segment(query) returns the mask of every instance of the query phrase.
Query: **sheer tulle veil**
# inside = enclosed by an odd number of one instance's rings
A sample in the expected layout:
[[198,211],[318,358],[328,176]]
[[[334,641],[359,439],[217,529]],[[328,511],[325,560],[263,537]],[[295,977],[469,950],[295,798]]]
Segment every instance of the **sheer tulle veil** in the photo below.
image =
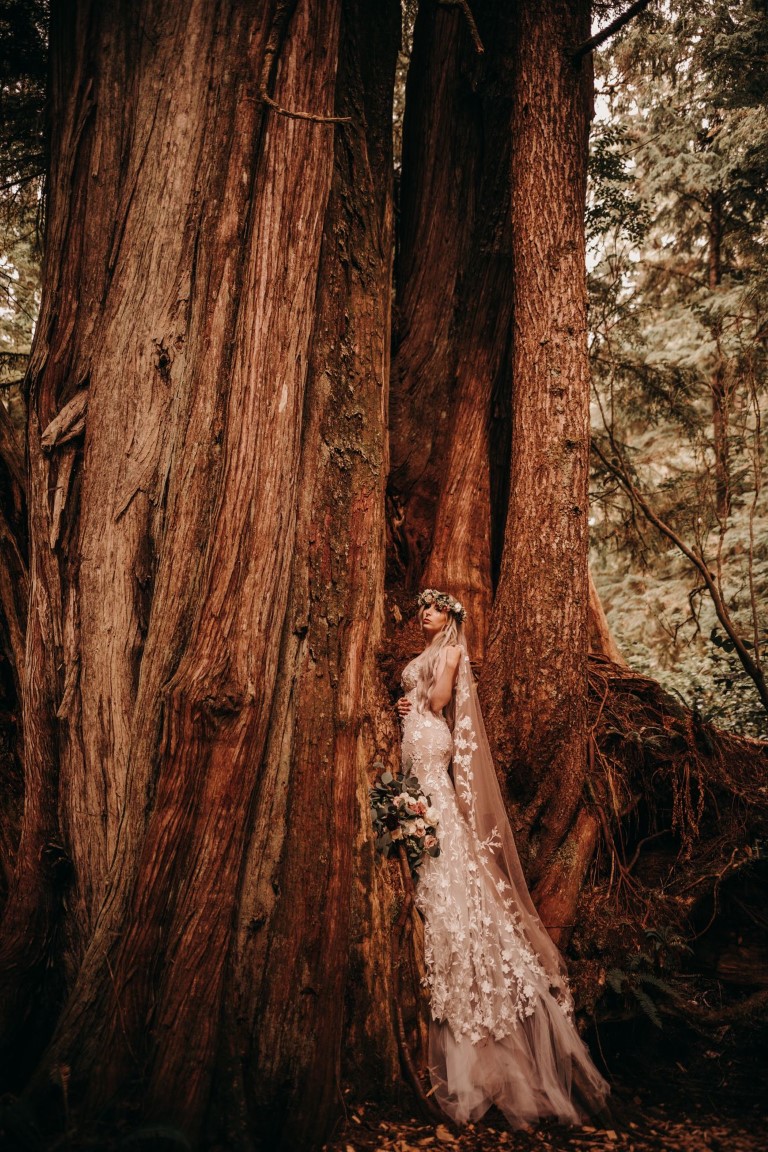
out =
[[482,715],[462,623],[451,615],[447,627],[435,637],[424,653],[421,693],[425,699],[433,671],[441,652],[447,645],[457,644],[462,650],[452,704],[445,711],[454,739],[452,775],[459,808],[473,835],[476,849],[494,885],[506,901],[511,901],[528,938],[550,979],[553,993],[568,1013],[572,1012],[572,1000],[568,986],[566,969],[560,953],[541,921],[530,898],[497,777]]
[[[454,697],[453,735],[454,739],[453,778],[459,807],[476,840],[488,869],[492,872],[494,882],[506,900],[511,898],[526,934],[550,979],[553,993],[569,1014],[573,1008],[564,961],[541,921],[530,898],[496,774],[480,706],[475,681],[461,629],[458,642],[462,650]],[[508,885],[508,890],[502,890],[499,883]]]

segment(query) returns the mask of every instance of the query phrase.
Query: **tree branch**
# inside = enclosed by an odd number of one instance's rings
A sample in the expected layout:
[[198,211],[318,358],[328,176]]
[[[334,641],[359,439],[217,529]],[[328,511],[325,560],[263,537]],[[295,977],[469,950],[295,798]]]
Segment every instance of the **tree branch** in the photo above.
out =
[[[744,670],[754,683],[763,706],[768,712],[768,687],[761,667],[753,659],[735,628],[716,581],[704,558],[687,545],[671,527],[657,515],[631,480],[623,463],[619,466],[609,460],[593,440],[592,448],[605,467],[622,485],[635,505],[639,507],[646,519],[680,551],[699,572],[710,596],[718,619],[734,646]],[[617,458],[622,459],[609,430],[608,435]]]
[[317,123],[347,123],[351,122],[351,117],[347,116],[329,116],[288,109],[280,105],[262,89],[259,94],[260,100],[266,105],[281,115],[291,118],[304,120]]
[[468,0],[438,0],[438,4],[443,7],[455,7],[460,9],[464,15],[468,25],[470,35],[472,39],[475,50],[478,55],[484,54],[484,47],[473,15],[469,5]]
[[593,51],[618,31],[636,15],[645,9],[651,0],[637,0],[628,9],[603,29],[577,47],[571,57],[572,63],[578,63],[582,57]]
[[278,57],[284,41],[288,26],[296,6],[296,0],[278,0],[264,51],[259,89],[259,100],[279,114],[290,118],[305,120],[317,123],[349,123],[352,117],[335,117],[288,109],[277,103],[268,91],[273,80]]

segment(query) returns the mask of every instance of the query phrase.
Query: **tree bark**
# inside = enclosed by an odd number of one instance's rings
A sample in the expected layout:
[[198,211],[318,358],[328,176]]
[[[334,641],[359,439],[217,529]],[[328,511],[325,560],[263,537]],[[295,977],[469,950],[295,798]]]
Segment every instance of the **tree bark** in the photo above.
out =
[[[478,29],[485,48],[482,77],[477,80],[477,137],[476,212],[462,276],[460,305],[455,323],[454,399],[450,415],[449,441],[437,503],[432,547],[424,578],[426,585],[448,588],[467,607],[467,644],[474,659],[483,658],[493,588],[492,553],[496,535],[503,536],[506,507],[500,506],[492,479],[492,399],[501,381],[509,375],[513,289],[509,176],[511,163],[513,22],[511,9],[493,4],[476,6]],[[505,436],[500,445],[500,468],[508,469],[509,440]]]
[[[586,768],[586,737],[588,570],[587,489],[589,441],[589,384],[586,337],[586,294],[583,221],[591,92],[590,62],[571,63],[572,48],[589,35],[589,4],[552,0],[537,6],[517,4],[512,149],[511,204],[514,257],[514,298],[511,473],[503,558],[480,688],[492,736],[518,810],[517,830],[531,880],[543,880],[554,854],[566,837],[580,803]],[[544,924],[551,918],[546,885],[540,910]]]
[[467,639],[474,658],[482,659],[493,585],[492,551],[503,531],[507,488],[494,484],[494,471],[508,471],[508,439],[504,423],[492,443],[492,397],[508,368],[512,299],[512,248],[509,211],[511,23],[508,10],[490,2],[472,6],[485,53],[479,59],[464,14],[430,2],[420,7],[415,33],[404,128],[402,231],[397,281],[401,337],[394,363],[392,394],[393,488],[405,506],[405,533],[410,549],[409,582],[448,588],[468,608]]
[[[400,7],[361,0],[204,4],[59,1],[53,12],[50,179],[44,298],[29,373],[30,608],[24,662],[25,806],[21,841],[4,920],[0,1004],[6,1048],[41,1115],[65,1080],[78,1123],[131,1117],[178,1126],[193,1142],[244,1150],[321,1144],[340,1106],[340,1077],[391,1088],[397,1075],[389,936],[394,899],[369,837],[367,765],[397,745],[375,658],[382,634],[392,238],[391,101]],[[426,577],[467,600],[480,656],[495,576],[500,582],[482,685],[490,728],[509,773],[544,921],[564,930],[594,847],[598,822],[579,808],[585,774],[587,617],[586,510],[588,422],[583,219],[590,71],[570,58],[589,30],[586,2],[472,6],[485,52],[480,60],[463,12],[428,0],[420,9],[408,95],[391,421],[392,500],[405,514],[404,584]]]
[[[32,1102],[47,1097],[58,1068],[69,1068],[71,1100],[84,1118],[139,1096],[145,1117],[178,1125],[195,1141],[204,1131],[217,1061],[224,1051],[235,1061],[242,1092],[234,1102],[219,1084],[220,1119],[245,1099],[257,1137],[319,1141],[336,1112],[343,1011],[355,1002],[348,992],[349,934],[368,1015],[364,1031],[380,1052],[378,1071],[393,1081],[395,1052],[388,998],[387,897],[364,839],[365,765],[386,735],[373,656],[381,621],[391,238],[391,96],[399,20],[397,5],[340,4],[264,5],[95,5],[83,2],[55,6],[52,23],[51,168],[44,300],[30,367],[31,610],[25,663],[25,808],[19,860],[3,931],[5,1038],[13,1049],[25,1008],[58,972],[64,1008],[27,1092]],[[275,103],[322,119],[299,119],[269,109],[255,97],[266,76]],[[361,848],[366,894],[353,881],[353,848]],[[342,129],[322,121],[337,105],[353,119]],[[67,860],[66,913],[54,875]],[[38,1029],[26,1054],[31,1060],[44,1037]]]
[[241,1065],[248,1099],[265,1147],[314,1147],[327,1133],[328,1117],[341,1113],[341,1036],[345,1035],[345,1074],[380,1091],[397,1080],[397,1056],[389,1013],[393,977],[385,953],[393,907],[369,835],[368,770],[379,749],[393,746],[394,733],[375,659],[383,626],[384,510],[393,231],[391,101],[399,28],[398,7],[363,4],[344,8],[336,110],[352,122],[337,133],[335,167],[320,256],[316,313],[305,402],[296,543],[275,698],[244,874],[234,965],[237,995],[232,1017],[244,1019]]
[[477,110],[466,62],[474,63],[474,51],[461,13],[431,0],[419,5],[406,87],[399,234],[396,268],[396,317],[390,403],[390,493],[403,520],[399,528],[400,558],[397,576],[413,592],[419,582],[432,545],[435,511],[451,434],[450,410],[453,395],[456,351],[452,332],[475,212],[475,180],[478,146]]

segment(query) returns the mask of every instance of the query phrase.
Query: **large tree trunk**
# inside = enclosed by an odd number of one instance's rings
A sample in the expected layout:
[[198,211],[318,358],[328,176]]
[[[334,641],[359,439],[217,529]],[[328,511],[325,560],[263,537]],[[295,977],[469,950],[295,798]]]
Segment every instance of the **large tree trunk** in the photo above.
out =
[[391,442],[390,490],[400,524],[399,566],[395,578],[413,591],[420,579],[432,545],[435,513],[452,427],[450,415],[454,386],[456,350],[453,328],[475,213],[478,136],[477,111],[467,72],[474,53],[460,12],[427,0],[419,5],[406,90],[397,271],[396,343],[392,368],[390,416]]
[[[621,661],[586,570],[589,426],[583,221],[591,79],[589,60],[573,67],[568,51],[588,35],[589,5],[548,4],[535,15],[515,6],[472,5],[486,55],[477,61],[463,14],[428,3],[419,8],[404,129],[402,235],[397,292],[404,335],[396,354],[393,376],[393,485],[404,502],[405,552],[411,546],[409,573],[418,575],[421,557],[428,555],[420,583],[448,588],[468,604],[472,656],[482,661],[500,549],[492,535],[506,533],[492,654],[482,680],[502,767],[511,767],[511,792],[532,876],[547,882],[539,894],[553,934],[563,941],[597,837],[597,823],[585,813],[577,819],[586,762],[587,634],[595,650]],[[448,191],[464,189],[464,203],[450,198]],[[430,351],[419,359],[411,355],[414,344]],[[440,373],[449,376],[449,386],[440,390]]]
[[[583,221],[591,95],[590,61],[572,64],[571,49],[589,36],[589,4],[584,0],[549,0],[541,5],[516,4],[511,189],[514,283],[511,474],[505,544],[480,690],[500,763],[506,771],[518,812],[516,828],[531,879],[541,881],[554,869],[567,872],[572,863],[582,873],[588,853],[574,852],[567,839],[580,803],[586,768],[586,747],[588,568],[587,490],[589,441],[589,385],[586,334],[586,295]],[[544,923],[561,924],[562,907],[552,913],[546,897],[539,906]],[[592,829],[584,827],[577,834],[593,839]],[[549,883],[540,890],[543,898],[552,890]]]
[[[471,242],[467,248],[455,321],[454,399],[450,412],[449,443],[439,489],[431,553],[424,577],[425,585],[449,588],[467,607],[467,641],[474,659],[482,659],[492,598],[492,550],[495,536],[503,536],[506,507],[506,489],[496,490],[492,483],[491,405],[494,392],[509,373],[512,309],[512,244],[509,191],[513,37],[511,11],[506,5],[477,5],[478,30],[486,47],[482,75],[476,81],[477,152],[475,206]],[[502,439],[499,468],[508,469],[509,436]]]
[[[51,156],[44,298],[29,375],[29,609],[23,665],[24,817],[13,871],[14,834],[0,840],[8,886],[0,961],[0,1013],[8,1076],[62,1140],[56,1118],[70,1109],[89,1144],[88,1119],[164,1121],[200,1145],[245,1150],[318,1145],[338,1109],[340,1079],[347,1075],[366,1095],[396,1081],[389,935],[395,903],[368,834],[366,767],[375,754],[393,758],[396,741],[374,657],[382,632],[392,211],[390,114],[399,11],[396,0],[272,0],[263,4],[59,1],[52,22]],[[570,53],[589,33],[585,0],[472,4],[486,53],[477,59],[466,7],[425,1],[420,12],[409,94],[398,297],[401,322],[393,387],[392,503],[405,515],[398,592],[425,574],[468,600],[479,654],[493,582],[500,580],[481,688],[543,920],[565,941],[599,827],[582,791],[594,742],[586,727],[588,403],[582,218],[591,75]],[[0,522],[0,595],[18,671],[25,620],[23,549]],[[707,733],[680,722],[671,734],[686,782]],[[595,729],[617,734],[605,703],[611,684],[635,681],[601,660]],[[604,837],[627,814],[596,800]],[[9,474],[24,484],[20,456],[0,433]],[[631,753],[645,711],[635,709],[625,735]],[[665,726],[663,699],[646,712]],[[608,649],[603,618],[592,645]],[[419,994],[400,989],[415,1014]]]
[[410,582],[449,588],[468,607],[468,641],[474,657],[482,658],[493,587],[492,548],[503,534],[507,486],[494,484],[493,447],[497,448],[498,472],[508,471],[508,419],[492,443],[491,401],[495,388],[508,370],[512,300],[512,248],[509,213],[511,20],[507,7],[483,2],[472,6],[484,51],[479,57],[464,13],[430,1],[420,6],[415,32],[404,127],[402,229],[397,284],[401,339],[395,355],[392,390],[393,490],[405,505],[404,524]]
[[[343,1071],[361,1084],[391,1085],[397,1076],[388,939],[393,900],[367,835],[367,764],[395,743],[374,656],[382,634],[392,225],[390,117],[399,7],[351,0],[263,5],[106,4],[71,1],[54,8],[51,167],[44,301],[29,377],[30,612],[24,671],[25,805],[21,842],[4,920],[2,1006],[8,1052],[19,1056],[33,1104],[66,1084],[80,1120],[136,1108],[144,1119],[177,1125],[194,1141],[245,1149],[319,1144],[336,1112]],[[495,574],[500,582],[483,682],[491,730],[514,786],[523,842],[553,934],[564,931],[597,837],[597,820],[579,807],[586,763],[586,483],[588,438],[583,231],[589,68],[572,66],[568,51],[588,33],[586,4],[474,5],[485,54],[479,61],[464,12],[428,1],[418,17],[406,129],[393,405],[392,498],[406,509],[405,577],[448,585],[471,609],[474,655],[481,655]]]
[[[511,409],[512,231],[510,208],[514,11],[488,2],[472,5],[485,53],[478,57],[463,13],[426,0],[418,9],[405,118],[397,297],[401,337],[395,354],[392,384],[392,491],[401,507],[399,543],[411,593],[417,583],[448,588],[468,605],[468,640],[473,657],[482,662],[494,588],[498,578],[509,493]],[[589,649],[623,663],[590,577]]]
[[392,993],[387,947],[391,906],[375,861],[368,814],[367,771],[380,748],[392,745],[394,733],[374,659],[383,625],[384,505],[393,226],[391,116],[392,82],[399,31],[398,7],[349,6],[345,13],[337,89],[337,112],[352,119],[337,135],[336,160],[320,259],[316,313],[305,406],[295,554],[275,699],[244,875],[235,961],[237,996],[232,1005],[232,1021],[239,1020],[247,1098],[259,1112],[266,1147],[304,1148],[320,1141],[342,1105],[340,1036],[345,1031],[346,1074],[372,1089],[394,1082],[398,1067],[388,1012]]
[[[386,731],[377,729],[379,698],[373,656],[381,620],[391,229],[390,101],[400,14],[395,4],[289,4],[97,5],[84,2],[55,6],[52,25],[52,154],[44,300],[30,370],[31,609],[24,680],[25,806],[20,851],[3,933],[5,1040],[16,1045],[21,1013],[58,971],[66,1003],[30,1091],[49,1091],[52,1069],[71,1068],[70,1093],[86,1115],[136,1093],[146,1116],[180,1125],[194,1140],[202,1132],[221,1051],[234,1063],[255,1132],[270,1140],[318,1140],[335,1112],[352,915],[368,1039],[376,1044],[385,1078],[395,1075],[389,1008],[385,901],[368,848],[362,853],[366,900],[352,881],[367,763]],[[277,105],[314,114],[315,120],[269,111],[258,95],[266,82]],[[239,1089],[219,1085],[220,1113],[241,1107]],[[322,123],[336,105],[349,124]]]

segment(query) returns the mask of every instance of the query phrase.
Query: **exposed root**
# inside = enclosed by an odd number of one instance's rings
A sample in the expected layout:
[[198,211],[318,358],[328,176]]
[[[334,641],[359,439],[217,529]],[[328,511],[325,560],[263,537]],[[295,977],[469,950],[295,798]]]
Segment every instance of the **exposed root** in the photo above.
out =
[[[596,655],[590,658],[592,737],[590,741],[588,795],[599,820],[602,836],[589,881],[581,895],[573,944],[579,998],[594,1011],[599,1000],[609,1015],[619,1009],[604,1006],[606,971],[635,997],[634,1010],[653,1014],[648,995],[670,1004],[674,985],[685,987],[685,995],[675,1001],[674,1011],[698,1024],[707,1016],[737,1019],[744,993],[762,987],[760,958],[768,955],[768,921],[761,914],[757,893],[764,872],[768,829],[768,790],[765,786],[768,744],[715,729],[668,694],[654,681]],[[716,1011],[707,1007],[705,989],[717,985],[719,1003]]]

